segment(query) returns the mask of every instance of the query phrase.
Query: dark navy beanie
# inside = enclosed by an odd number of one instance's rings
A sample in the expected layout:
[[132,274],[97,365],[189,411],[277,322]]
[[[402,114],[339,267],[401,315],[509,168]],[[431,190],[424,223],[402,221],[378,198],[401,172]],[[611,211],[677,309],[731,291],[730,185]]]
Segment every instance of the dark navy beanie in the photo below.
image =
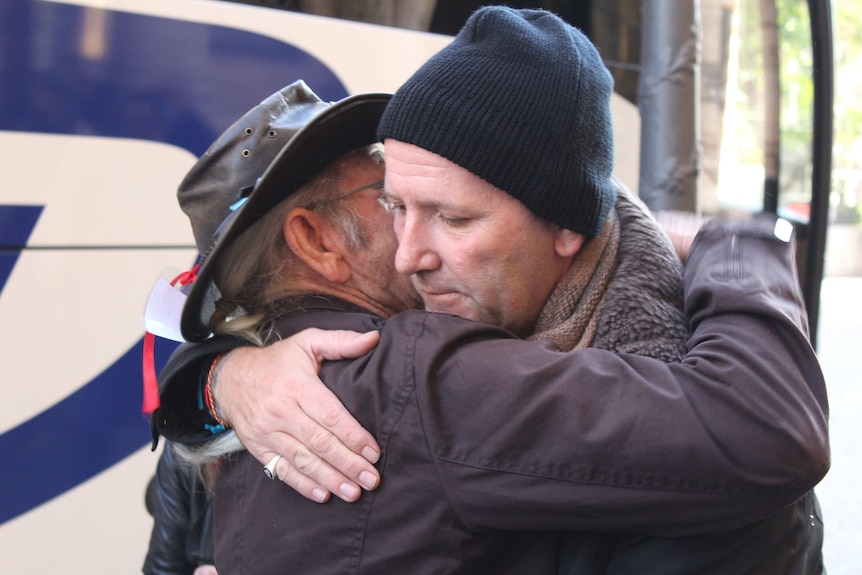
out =
[[448,159],[513,196],[540,218],[590,237],[598,235],[616,199],[616,189],[611,180],[613,165],[613,133],[610,104],[613,82],[594,45],[582,33],[549,11],[489,6],[476,10],[453,41],[424,64],[395,94],[387,106],[378,128],[378,136],[412,144]]

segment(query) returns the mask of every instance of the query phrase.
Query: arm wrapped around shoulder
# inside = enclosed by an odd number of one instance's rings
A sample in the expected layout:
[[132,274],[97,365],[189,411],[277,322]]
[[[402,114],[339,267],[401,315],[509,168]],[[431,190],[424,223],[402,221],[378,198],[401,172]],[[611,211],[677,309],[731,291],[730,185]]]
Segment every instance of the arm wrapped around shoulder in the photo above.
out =
[[[763,215],[745,220],[712,220],[694,240],[685,273],[685,307],[692,326],[689,348],[700,350],[693,360],[699,370],[705,409],[701,415],[707,420],[714,414],[713,426],[726,432],[713,435],[728,458],[749,471],[752,483],[789,498],[802,496],[823,478],[829,468],[828,403],[824,377],[808,338],[808,325],[795,262],[795,247],[791,223],[773,216]],[[726,402],[736,404],[729,420],[718,421],[718,415],[728,416],[728,410],[719,407]],[[732,369],[745,377],[728,381],[721,376]],[[716,353],[708,363],[709,348],[714,346]],[[771,345],[751,345],[769,341]]]

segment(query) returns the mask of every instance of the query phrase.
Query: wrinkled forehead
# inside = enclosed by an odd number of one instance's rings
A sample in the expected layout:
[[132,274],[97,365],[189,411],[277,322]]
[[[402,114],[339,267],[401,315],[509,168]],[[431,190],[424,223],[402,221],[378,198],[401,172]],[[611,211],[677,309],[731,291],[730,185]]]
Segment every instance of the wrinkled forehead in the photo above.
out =
[[386,139],[386,194],[388,198],[406,203],[417,203],[425,205],[443,205],[451,207],[480,205],[490,203],[494,205],[509,195],[466,169],[442,156],[414,145],[390,139]]

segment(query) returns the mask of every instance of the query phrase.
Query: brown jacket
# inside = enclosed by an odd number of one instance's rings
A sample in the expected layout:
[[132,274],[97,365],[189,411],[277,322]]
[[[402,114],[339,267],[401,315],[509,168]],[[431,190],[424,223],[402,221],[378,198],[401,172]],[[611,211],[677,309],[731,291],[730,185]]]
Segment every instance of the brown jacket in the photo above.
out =
[[[679,536],[739,527],[778,512],[809,492],[828,468],[827,404],[822,374],[805,336],[804,312],[794,271],[792,246],[773,238],[768,220],[733,228],[717,226],[702,234],[692,251],[686,273],[686,312],[692,328],[689,353],[680,365],[593,349],[564,354],[538,343],[520,341],[500,330],[449,316],[409,312],[384,321],[329,301],[279,323],[283,336],[309,326],[363,330],[381,328],[382,340],[376,351],[358,360],[326,364],[322,378],[378,440],[383,451],[381,487],[352,505],[335,500],[325,505],[311,503],[278,482],[267,481],[258,462],[244,452],[223,466],[216,487],[216,563],[221,573],[556,573],[558,538],[535,530],[638,532],[657,536]],[[174,439],[189,432],[164,407],[156,417],[157,429]],[[162,375],[167,385],[180,374],[169,365]],[[213,341],[208,352],[229,344]]]

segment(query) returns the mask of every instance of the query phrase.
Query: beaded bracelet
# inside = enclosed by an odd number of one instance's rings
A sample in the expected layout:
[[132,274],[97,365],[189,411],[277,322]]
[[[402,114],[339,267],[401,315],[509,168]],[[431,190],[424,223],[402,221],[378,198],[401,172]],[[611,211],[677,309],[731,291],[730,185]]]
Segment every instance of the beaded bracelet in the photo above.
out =
[[210,416],[220,425],[226,428],[230,428],[230,425],[222,419],[215,404],[214,393],[213,389],[216,378],[216,367],[223,355],[219,353],[213,360],[208,371],[204,391],[204,397],[207,410]]

